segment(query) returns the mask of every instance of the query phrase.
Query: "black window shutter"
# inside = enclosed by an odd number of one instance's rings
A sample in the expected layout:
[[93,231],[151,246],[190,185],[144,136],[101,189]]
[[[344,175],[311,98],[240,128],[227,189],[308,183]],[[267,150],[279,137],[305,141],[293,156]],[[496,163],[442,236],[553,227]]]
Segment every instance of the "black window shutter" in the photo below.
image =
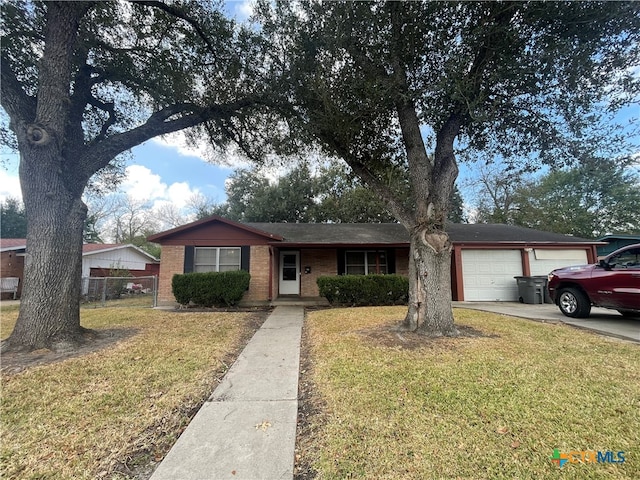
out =
[[194,271],[194,254],[195,250],[194,246],[185,246],[184,263],[184,273],[190,273]]
[[346,272],[345,256],[346,250],[344,249],[337,249],[337,271],[338,275],[344,275]]
[[395,274],[396,272],[396,250],[394,249],[389,249],[386,251],[387,257],[387,269],[389,274]]
[[241,249],[241,270],[243,270],[249,272],[250,264],[250,246],[242,246]]

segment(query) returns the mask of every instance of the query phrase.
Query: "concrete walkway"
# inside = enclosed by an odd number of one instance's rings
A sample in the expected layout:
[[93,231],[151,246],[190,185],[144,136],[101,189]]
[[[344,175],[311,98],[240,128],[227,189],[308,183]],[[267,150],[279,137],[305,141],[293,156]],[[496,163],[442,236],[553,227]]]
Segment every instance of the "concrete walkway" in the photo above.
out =
[[298,402],[297,398],[301,332],[305,310],[300,306],[281,306],[276,308],[253,337],[212,395],[205,403],[153,474],[150,480],[261,479],[293,479],[294,455]]
[[640,318],[625,318],[614,310],[593,307],[589,318],[570,318],[563,315],[555,304],[523,304],[516,302],[452,302],[455,307],[479,310],[542,321],[557,322],[592,331],[602,335],[633,341],[640,342]]

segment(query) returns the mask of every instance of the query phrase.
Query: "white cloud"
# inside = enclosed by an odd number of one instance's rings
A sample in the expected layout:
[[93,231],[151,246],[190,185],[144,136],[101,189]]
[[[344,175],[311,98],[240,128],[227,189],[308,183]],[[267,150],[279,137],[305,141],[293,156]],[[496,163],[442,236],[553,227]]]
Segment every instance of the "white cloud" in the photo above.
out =
[[183,132],[181,131],[153,138],[152,141],[164,147],[175,149],[179,155],[199,158],[204,162],[211,154],[211,149],[207,143],[203,142],[197,146],[190,145],[187,140]]
[[8,198],[16,198],[22,201],[22,195],[19,177],[15,175],[11,175],[4,170],[0,168],[0,201],[4,201]]
[[166,195],[169,201],[174,205],[179,208],[183,208],[186,206],[187,202],[194,194],[200,192],[197,188],[192,190],[188,183],[184,182],[177,182],[170,185],[167,190]]
[[238,3],[240,4],[236,6],[236,18],[241,21],[249,18],[253,15],[255,6],[255,1],[251,0],[246,0]]
[[186,182],[175,182],[169,185],[163,182],[160,176],[152,172],[149,168],[139,165],[130,165],[125,170],[126,179],[120,185],[119,191],[127,195],[134,200],[147,202],[155,206],[164,203],[169,203],[180,209],[184,208],[191,197],[195,194],[199,192],[199,188],[193,188]]
[[188,142],[184,132],[181,131],[155,138],[154,137],[153,142],[163,147],[175,150],[179,155],[197,158],[206,163],[213,163],[223,168],[227,167],[230,169],[249,168],[250,164],[240,152],[237,146],[230,145],[225,152],[215,151],[205,138],[199,145],[193,145]]
[[120,190],[135,200],[140,200],[151,201],[158,198],[166,197],[167,185],[161,181],[161,177],[150,170],[146,167],[139,165],[130,165],[125,170],[125,179],[120,186]]

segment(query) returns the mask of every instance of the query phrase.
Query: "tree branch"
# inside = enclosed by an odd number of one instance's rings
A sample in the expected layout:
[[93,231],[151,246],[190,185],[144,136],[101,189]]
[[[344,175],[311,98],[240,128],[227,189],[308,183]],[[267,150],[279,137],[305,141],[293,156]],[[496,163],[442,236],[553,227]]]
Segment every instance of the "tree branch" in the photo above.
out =
[[200,26],[199,22],[189,16],[182,10],[171,5],[168,5],[160,1],[154,0],[131,0],[133,3],[147,6],[161,10],[170,15],[183,20],[193,27],[199,36],[205,43],[211,53],[215,56],[217,52],[214,45]]
[[189,103],[185,103],[168,106],[151,115],[144,124],[128,131],[112,135],[86,147],[83,156],[87,159],[84,165],[87,178],[105,166],[117,155],[155,137],[193,127],[210,120],[230,118],[235,112],[261,103],[259,99],[247,97],[228,104],[202,107]]
[[7,111],[12,123],[31,123],[35,117],[36,111],[36,100],[25,93],[20,82],[11,67],[11,62],[3,52],[0,58],[0,102],[3,108]]

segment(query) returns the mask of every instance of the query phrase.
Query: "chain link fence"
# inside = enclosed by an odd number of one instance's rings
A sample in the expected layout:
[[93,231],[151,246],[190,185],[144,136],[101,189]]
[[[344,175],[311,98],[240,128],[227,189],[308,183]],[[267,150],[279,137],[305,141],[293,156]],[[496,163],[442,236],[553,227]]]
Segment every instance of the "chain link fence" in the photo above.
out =
[[147,276],[143,277],[82,277],[81,302],[83,306],[94,307],[153,307],[157,306],[157,292],[158,280],[157,276]]

